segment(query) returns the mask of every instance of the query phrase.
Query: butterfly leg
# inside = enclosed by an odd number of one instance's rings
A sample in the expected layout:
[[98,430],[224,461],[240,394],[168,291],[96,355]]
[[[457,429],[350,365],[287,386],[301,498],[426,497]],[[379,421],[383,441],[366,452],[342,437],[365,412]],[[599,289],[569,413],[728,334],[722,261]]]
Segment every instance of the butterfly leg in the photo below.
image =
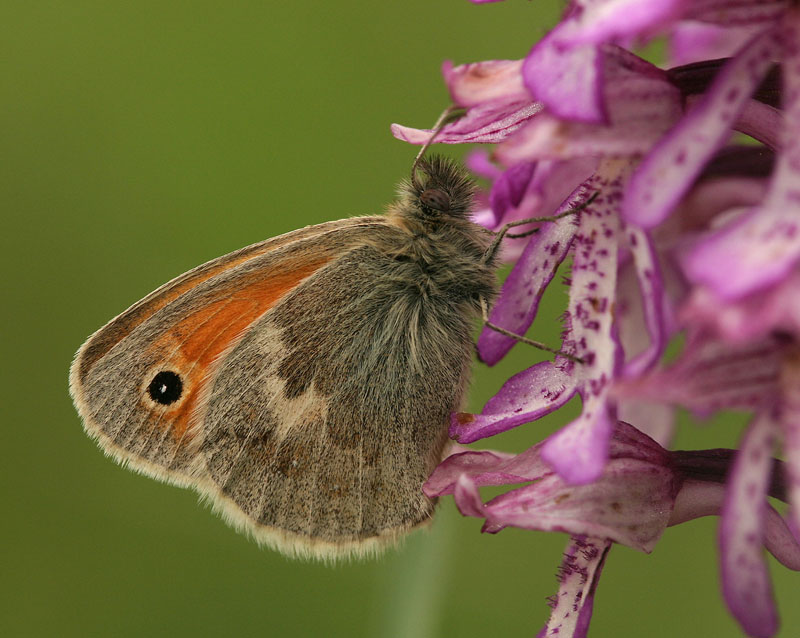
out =
[[514,234],[508,232],[513,228],[519,226],[537,222],[552,222],[578,213],[584,209],[593,202],[598,195],[598,191],[594,193],[582,203],[556,215],[551,216],[527,218],[507,223],[495,232],[495,238],[484,254],[482,259],[482,263],[486,263],[492,260],[496,254],[501,242],[505,238],[520,238],[528,236],[538,232],[538,228],[533,229],[522,233]]
[[547,345],[541,342],[533,340],[505,329],[491,322],[489,318],[489,314],[488,305],[486,299],[482,298],[480,300],[483,321],[485,326],[501,334],[541,350],[560,356],[577,363],[583,363],[583,360],[573,355]]

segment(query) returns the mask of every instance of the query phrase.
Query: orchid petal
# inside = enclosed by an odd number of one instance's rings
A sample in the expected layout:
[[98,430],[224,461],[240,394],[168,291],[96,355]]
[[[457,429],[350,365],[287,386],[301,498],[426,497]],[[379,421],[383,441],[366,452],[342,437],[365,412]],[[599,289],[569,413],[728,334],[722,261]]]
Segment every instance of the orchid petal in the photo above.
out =
[[708,326],[726,340],[736,343],[747,343],[767,337],[775,332],[796,333],[800,331],[800,272],[793,271],[780,283],[758,291],[734,301],[725,301],[705,287],[696,287],[681,312],[681,316],[685,321]]
[[[648,331],[645,320],[644,302],[640,294],[638,279],[633,263],[629,262],[620,269],[617,292],[616,311],[620,341],[627,361],[642,357],[652,346],[653,340]],[[635,397],[626,397],[618,406],[618,420],[634,424],[640,430],[654,439],[664,447],[669,447],[675,426],[675,411],[673,407],[664,403],[641,400]],[[665,333],[670,331],[664,326]]]
[[784,362],[781,372],[782,405],[780,413],[780,423],[783,436],[783,448],[786,459],[786,467],[788,478],[788,493],[790,505],[789,513],[790,519],[789,523],[795,532],[800,530],[800,361],[796,354]]
[[[577,202],[577,188],[594,173],[599,163],[595,158],[581,157],[565,161],[541,161],[537,163],[535,171],[523,196],[516,206],[503,210],[502,222],[507,223],[533,217],[540,217],[560,214],[565,212]],[[529,226],[519,226],[514,229],[514,233],[524,232]]]
[[787,9],[790,3],[786,0],[754,0],[734,2],[721,2],[717,0],[697,0],[688,4],[686,17],[697,20],[727,26],[757,25],[755,24],[769,25],[778,19]]
[[581,485],[597,480],[603,470],[608,454],[608,439],[611,433],[614,420],[604,398],[592,397],[585,401],[582,413],[578,418],[547,439],[543,457],[568,483]]
[[[676,525],[705,516],[717,515],[721,512],[726,496],[726,485],[696,480],[685,480],[676,498],[674,507],[668,526]],[[767,504],[766,513],[764,543],[767,550],[782,564],[792,570],[800,571],[800,544],[785,521],[775,509]]]
[[800,544],[781,515],[771,506],[767,505],[764,528],[764,543],[767,550],[784,566],[795,571],[800,571]]
[[572,534],[583,534],[611,540],[647,552],[651,550],[667,525],[677,489],[673,472],[670,468],[635,459],[626,458],[610,461],[601,477],[594,482],[576,487],[567,484],[555,474],[546,475],[532,484],[509,491],[488,502],[483,508],[483,514],[491,524],[547,531],[562,531]]
[[563,119],[596,123],[608,121],[602,94],[603,54],[601,50],[593,45],[582,45],[566,49],[557,43],[559,27],[537,43],[523,62],[522,73],[525,85],[536,100],[545,105],[550,112]]
[[711,515],[717,515],[721,510],[725,497],[725,484],[686,479],[676,497],[675,502],[668,525],[673,526],[698,518]]
[[570,299],[567,315],[568,327],[564,346],[574,348],[574,354],[584,362],[575,369],[581,380],[581,392],[584,402],[583,412],[579,418],[549,438],[543,450],[543,457],[570,483],[587,483],[600,476],[608,451],[608,440],[615,421],[607,404],[607,389],[616,373],[619,361],[619,349],[614,330],[613,304],[616,288],[618,241],[618,209],[622,187],[630,167],[628,163],[606,161],[587,184],[587,188],[598,191],[599,195],[581,212],[579,230],[574,240],[574,256],[570,289]]
[[665,72],[616,47],[604,47],[606,57],[604,93],[605,115],[603,123],[580,121],[563,121],[563,115],[550,108],[531,121],[513,137],[497,149],[497,157],[509,164],[525,159],[582,157],[587,156],[622,156],[639,155],[649,151],[652,146],[680,117],[682,109],[680,91],[668,81]]
[[471,516],[481,518],[485,517],[484,506],[477,488],[473,481],[467,475],[463,474],[457,479],[454,491],[454,499],[459,510],[464,516]]
[[[464,143],[499,143],[511,135],[523,125],[541,111],[542,106],[529,100],[513,103],[490,103],[482,104],[470,109],[464,117],[445,126],[435,139],[437,143],[459,144]],[[433,133],[432,129],[416,129],[392,123],[391,130],[393,135],[400,140],[413,144],[421,145],[427,143]]]
[[478,148],[468,153],[464,160],[465,166],[474,174],[485,179],[496,180],[502,176],[504,172],[501,168],[491,162],[488,152],[482,148]]
[[[544,443],[538,443],[522,453],[516,455],[486,450],[479,451],[466,448],[457,444],[453,444],[454,450],[434,471],[424,486],[425,493],[430,497],[453,493],[458,478],[462,475],[467,475],[476,486],[505,485],[538,480],[552,473],[552,468],[541,459],[541,449]],[[621,459],[631,459],[662,467],[668,467],[670,463],[667,452],[657,443],[634,427],[624,422],[618,422],[611,437],[609,456],[612,460]]]
[[468,443],[503,432],[517,426],[537,419],[553,411],[568,402],[576,391],[576,378],[551,362],[542,362],[510,378],[501,389],[485,406],[483,411],[479,416],[460,412],[451,416],[450,436],[462,443]]
[[[707,286],[724,301],[735,300],[781,280],[800,258],[800,222],[797,217],[797,204],[788,204],[788,208],[767,207],[765,202],[765,207],[753,209],[724,228],[700,241],[682,260],[684,271],[692,281]],[[800,203],[800,189],[796,195]]]
[[553,39],[560,44],[571,46],[590,43],[598,44],[622,37],[640,37],[659,30],[674,19],[678,18],[687,0],[605,0],[598,2],[586,3],[583,11],[574,18],[564,23]]
[[[574,235],[577,229],[573,219],[568,217],[543,225],[531,239],[509,275],[504,282],[500,296],[493,307],[489,318],[491,322],[517,334],[524,334],[535,318],[541,296],[552,280],[558,268],[567,255]],[[480,359],[489,365],[494,365],[516,344],[515,340],[485,326],[480,336],[477,347]]]
[[646,376],[617,382],[614,387],[614,395],[619,398],[632,398],[661,401],[686,407],[701,415],[707,415],[719,409],[740,409],[751,410],[775,403],[781,356],[779,346],[772,341],[760,341],[733,346],[700,333],[691,335],[680,357],[667,367],[653,372]]
[[[722,230],[700,242],[684,261],[685,270],[691,279],[706,285],[722,298],[728,300],[737,298],[779,281],[792,269],[800,258],[800,223],[797,218],[800,207],[800,105],[800,68],[795,64],[786,64],[783,72],[784,92],[788,97],[785,112],[784,150],[779,154],[767,196],[762,206],[754,209]],[[784,32],[785,39],[784,46],[800,48],[800,18],[786,21]]]
[[498,221],[504,220],[508,211],[517,207],[524,197],[532,179],[536,168],[536,162],[523,162],[507,168],[492,186],[489,199],[491,207]]
[[772,149],[778,149],[781,145],[780,134],[783,128],[783,117],[780,110],[756,100],[751,99],[746,103],[733,128],[759,141]]
[[643,306],[644,319],[650,339],[647,347],[625,364],[624,376],[638,376],[645,372],[658,362],[666,345],[667,333],[664,314],[664,292],[660,268],[654,245],[646,231],[631,226],[626,229],[630,249],[633,255]]
[[619,420],[633,424],[640,430],[652,438],[664,447],[668,447],[672,441],[676,424],[675,408],[667,404],[643,401],[632,399],[627,399],[619,404],[618,411]]
[[520,455],[509,454],[485,450],[481,451],[469,450],[448,457],[436,468],[423,487],[424,493],[431,498],[453,493],[460,475],[466,475],[477,485],[503,485],[528,481],[548,472],[549,468],[543,463],[539,461],[539,471],[530,472],[532,465],[520,461]]
[[686,20],[674,24],[671,29],[669,44],[669,56],[670,67],[685,65],[701,61],[719,59],[733,56],[737,52],[742,42],[751,39],[757,30],[764,29],[762,24],[724,27],[716,24],[691,20]]
[[542,634],[548,638],[586,638],[593,609],[595,591],[611,544],[607,541],[589,538],[571,538],[559,570],[559,591],[552,601],[552,613]]
[[[503,217],[495,217],[491,229],[499,230],[503,225],[533,217],[543,217],[566,212],[568,204],[577,201],[576,188],[592,175],[598,163],[595,158],[582,157],[564,161],[541,161],[537,163],[533,176],[526,190],[517,205],[504,208],[499,205],[496,212]],[[530,237],[510,237],[506,234],[499,256],[501,262],[516,262],[530,242]],[[515,227],[511,235],[523,234],[538,227],[538,224],[532,223]]]
[[665,219],[690,187],[695,178],[712,155],[727,139],[732,126],[751,94],[769,68],[778,51],[773,32],[767,32],[758,36],[745,45],[738,56],[732,59],[717,76],[707,94],[655,148],[643,162],[632,178],[626,193],[623,214],[627,220],[648,228],[653,227]]
[[[639,155],[648,151],[664,132],[652,126],[653,112],[642,110],[631,114],[631,118],[622,117],[618,125],[606,126],[599,126],[576,122],[565,122],[557,117],[548,113],[543,113],[497,149],[496,156],[505,163],[515,163],[526,159],[569,159],[587,156],[605,156],[609,157]],[[654,105],[653,111],[660,111],[662,107]]]
[[524,101],[532,101],[530,94],[523,84],[522,71],[523,60],[492,60],[457,66],[453,66],[452,62],[446,61],[442,67],[442,72],[454,103],[459,106],[468,108],[494,101],[509,103]]
[[[691,190],[677,208],[669,223],[670,227],[665,224],[659,231],[661,235],[671,233],[681,238],[681,234],[690,234],[706,230],[724,216],[728,217],[744,207],[751,206],[761,202],[766,192],[766,180],[762,178],[753,178],[737,176],[727,176],[721,177],[713,176],[699,182]],[[685,279],[682,273],[679,278]]]
[[777,630],[778,623],[769,575],[763,554],[764,522],[766,511],[766,496],[772,463],[772,454],[775,444],[777,424],[771,417],[762,414],[753,421],[743,438],[730,475],[720,526],[721,576],[723,592],[730,611],[750,636],[772,636]]

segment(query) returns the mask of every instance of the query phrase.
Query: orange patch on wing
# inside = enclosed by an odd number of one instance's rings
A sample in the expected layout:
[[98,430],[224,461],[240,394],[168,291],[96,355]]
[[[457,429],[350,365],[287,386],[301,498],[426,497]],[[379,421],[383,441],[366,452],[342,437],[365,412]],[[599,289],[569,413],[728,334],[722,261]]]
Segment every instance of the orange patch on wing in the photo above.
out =
[[[172,411],[168,411],[166,422],[172,424],[171,433],[179,441],[189,429],[189,422],[203,387],[210,380],[204,376],[217,357],[234,343],[246,329],[302,281],[328,262],[327,258],[311,263],[305,264],[293,271],[280,273],[244,285],[232,295],[214,302],[176,324],[174,331],[153,345],[157,348],[169,347],[170,343],[177,345],[177,359],[181,360],[188,370],[185,374],[184,387],[188,388],[188,396]],[[185,339],[176,344],[174,334],[187,335]]]
[[152,315],[188,291],[215,276],[254,258],[290,243],[293,239],[289,237],[283,238],[279,237],[270,241],[252,245],[190,271],[161,287],[137,303],[122,314],[111,321],[88,342],[80,364],[81,377],[85,375],[93,363],[103,356],[116,344]]

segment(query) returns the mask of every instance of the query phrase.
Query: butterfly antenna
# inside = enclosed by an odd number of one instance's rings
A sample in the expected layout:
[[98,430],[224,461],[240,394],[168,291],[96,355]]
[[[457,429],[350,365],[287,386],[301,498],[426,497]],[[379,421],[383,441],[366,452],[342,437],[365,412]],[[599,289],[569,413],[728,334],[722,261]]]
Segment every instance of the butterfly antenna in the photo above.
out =
[[411,174],[411,183],[414,188],[418,190],[422,190],[421,186],[417,178],[417,170],[420,162],[428,148],[433,144],[435,139],[445,126],[463,116],[467,111],[461,107],[451,105],[442,112],[431,130],[431,134],[418,153],[412,165]]

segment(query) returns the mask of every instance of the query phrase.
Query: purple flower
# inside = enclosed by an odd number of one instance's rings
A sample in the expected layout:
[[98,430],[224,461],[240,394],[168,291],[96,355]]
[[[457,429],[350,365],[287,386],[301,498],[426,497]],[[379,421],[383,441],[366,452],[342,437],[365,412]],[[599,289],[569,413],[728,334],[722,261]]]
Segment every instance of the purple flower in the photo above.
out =
[[[483,532],[496,533],[509,526],[537,530],[567,532],[572,538],[559,574],[561,589],[551,602],[553,611],[544,635],[585,635],[591,613],[592,596],[612,541],[649,553],[666,528],[701,516],[723,514],[721,533],[723,581],[728,599],[745,628],[766,618],[774,629],[775,614],[762,551],[764,547],[789,569],[800,569],[800,546],[780,515],[767,503],[767,495],[786,499],[781,471],[770,483],[769,475],[747,476],[740,472],[726,495],[723,484],[732,459],[740,466],[743,458],[727,450],[669,452],[631,425],[617,421],[611,431],[609,459],[598,481],[575,487],[554,473],[544,458],[543,442],[516,456],[490,451],[459,451],[442,462],[423,488],[429,497],[453,494],[461,514],[485,518]],[[760,467],[771,466],[769,429],[760,426],[745,443],[744,450],[748,454],[758,453]],[[480,486],[521,484],[526,483],[483,504],[478,490]]]
[[[579,209],[575,214],[542,224],[530,238],[506,241],[502,257],[516,261],[489,316],[492,323],[523,335],[534,320],[542,294],[567,262],[571,269],[560,356],[517,373],[478,414],[453,414],[449,434],[460,443],[469,443],[533,421],[581,396],[581,416],[519,456],[467,451],[444,460],[425,488],[432,495],[453,494],[462,513],[487,519],[483,531],[496,532],[506,526],[563,531],[572,535],[547,634],[585,635],[601,567],[613,541],[649,551],[666,526],[700,515],[719,514],[722,590],[731,612],[750,636],[772,636],[777,629],[777,617],[762,551],[764,545],[792,570],[798,568],[796,535],[800,536],[800,166],[800,9],[787,0],[574,0],[556,27],[521,60],[499,60],[442,68],[453,102],[467,111],[463,118],[444,127],[437,142],[495,144],[492,154],[472,154],[469,165],[492,184],[475,219],[494,231],[509,222]],[[753,415],[738,452],[667,452],[678,404],[703,417],[724,409],[745,409]],[[638,57],[625,47],[659,35],[669,37],[672,68],[666,71]],[[485,327],[477,343],[480,359],[493,366],[517,341]],[[483,504],[478,487],[530,482]],[[661,362],[668,341],[679,333],[685,336],[684,348],[670,365]],[[432,132],[393,125],[395,136],[420,145]],[[767,504],[767,494],[789,502],[788,524]],[[736,131],[751,136],[759,146],[739,147],[730,141]],[[786,467],[771,459],[782,444]]]

